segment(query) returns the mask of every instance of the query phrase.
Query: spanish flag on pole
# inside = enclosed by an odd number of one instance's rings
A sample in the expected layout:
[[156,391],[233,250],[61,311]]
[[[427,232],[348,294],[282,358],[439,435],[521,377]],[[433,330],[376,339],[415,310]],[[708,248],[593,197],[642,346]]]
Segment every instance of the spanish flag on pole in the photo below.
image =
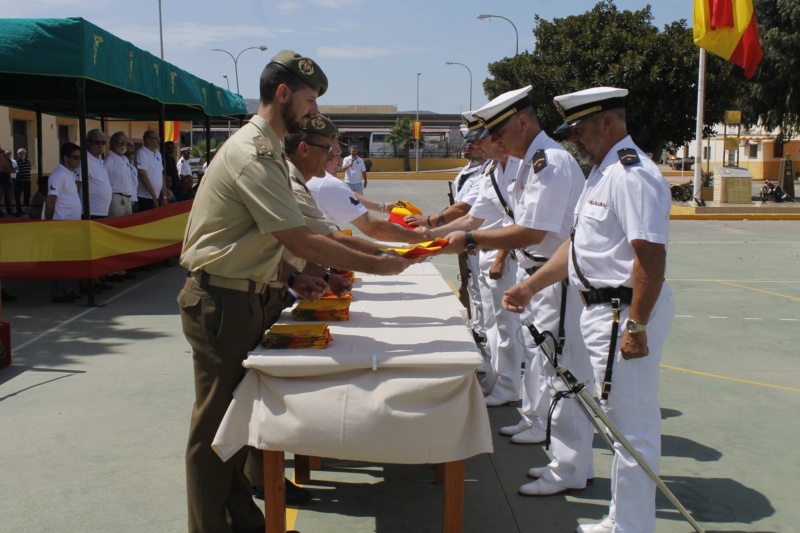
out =
[[755,72],[756,66],[761,62],[763,55],[759,40],[755,15],[752,0],[694,0],[694,41],[696,45],[744,68],[746,77],[751,79]]

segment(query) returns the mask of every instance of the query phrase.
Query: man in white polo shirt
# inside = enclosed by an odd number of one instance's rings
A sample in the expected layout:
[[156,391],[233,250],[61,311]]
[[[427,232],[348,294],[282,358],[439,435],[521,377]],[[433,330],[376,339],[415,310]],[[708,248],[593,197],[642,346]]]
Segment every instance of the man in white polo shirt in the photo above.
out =
[[364,160],[358,156],[358,147],[351,147],[350,151],[350,155],[343,159],[342,170],[346,171],[344,181],[352,191],[362,194],[367,186],[367,169]]
[[132,197],[137,191],[138,181],[135,177],[135,169],[126,155],[128,139],[124,132],[118,131],[111,136],[109,150],[105,160],[105,164],[112,190],[112,199],[108,215],[112,217],[123,216],[132,214]]
[[148,129],[143,136],[144,146],[136,150],[136,159],[139,181],[137,193],[139,211],[146,211],[160,206],[167,205],[168,201],[164,176],[164,167],[161,154],[159,150],[159,143],[160,139],[157,133]]
[[112,198],[112,189],[102,156],[106,144],[105,135],[101,129],[92,129],[87,134],[87,155],[89,174],[88,187],[89,185],[90,215],[92,219],[104,218],[108,216],[110,206]]

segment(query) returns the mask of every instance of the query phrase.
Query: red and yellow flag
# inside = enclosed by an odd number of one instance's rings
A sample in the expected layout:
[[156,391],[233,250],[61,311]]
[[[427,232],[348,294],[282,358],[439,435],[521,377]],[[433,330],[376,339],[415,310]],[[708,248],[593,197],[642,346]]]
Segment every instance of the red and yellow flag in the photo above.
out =
[[180,121],[164,121],[164,131],[162,137],[165,142],[173,141],[174,143],[180,139]]
[[746,77],[751,79],[763,57],[752,0],[694,0],[694,41],[696,45],[744,68]]
[[413,134],[412,138],[416,140],[418,140],[422,139],[422,122],[420,121],[414,121],[412,124],[412,132]]

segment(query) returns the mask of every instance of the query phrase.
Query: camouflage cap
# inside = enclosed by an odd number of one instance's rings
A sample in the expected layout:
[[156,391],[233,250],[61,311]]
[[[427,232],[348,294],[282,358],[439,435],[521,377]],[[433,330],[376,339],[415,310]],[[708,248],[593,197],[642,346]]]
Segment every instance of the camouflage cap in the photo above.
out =
[[318,96],[322,96],[326,92],[328,85],[328,81],[327,77],[319,66],[310,58],[302,56],[291,50],[283,50],[271,59],[270,63],[276,63],[285,67],[311,88],[318,91]]
[[326,117],[321,115],[317,115],[310,118],[303,127],[302,130],[310,133],[329,138],[332,140],[338,137],[339,133],[337,127]]

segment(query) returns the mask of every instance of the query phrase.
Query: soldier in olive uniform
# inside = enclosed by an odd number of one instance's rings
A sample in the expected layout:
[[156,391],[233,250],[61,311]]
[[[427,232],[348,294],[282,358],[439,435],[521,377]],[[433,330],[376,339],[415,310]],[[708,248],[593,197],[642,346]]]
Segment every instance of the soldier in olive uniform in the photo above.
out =
[[314,61],[286,49],[274,57],[261,74],[259,110],[250,121],[227,141],[216,155],[198,189],[186,230],[180,262],[190,274],[178,298],[184,332],[193,349],[196,400],[193,409],[186,456],[189,526],[191,533],[264,531],[264,516],[252,498],[252,487],[242,471],[247,452],[246,448],[225,463],[211,449],[212,440],[231,400],[233,391],[245,373],[241,363],[281,312],[287,285],[307,299],[318,299],[329,288],[323,280],[291,269],[282,259],[284,247],[302,259],[339,268],[385,274],[401,273],[411,262],[395,255],[367,256],[308,230],[293,195],[280,142],[288,133],[298,132],[308,119],[318,113],[316,99],[327,90],[327,77]]

